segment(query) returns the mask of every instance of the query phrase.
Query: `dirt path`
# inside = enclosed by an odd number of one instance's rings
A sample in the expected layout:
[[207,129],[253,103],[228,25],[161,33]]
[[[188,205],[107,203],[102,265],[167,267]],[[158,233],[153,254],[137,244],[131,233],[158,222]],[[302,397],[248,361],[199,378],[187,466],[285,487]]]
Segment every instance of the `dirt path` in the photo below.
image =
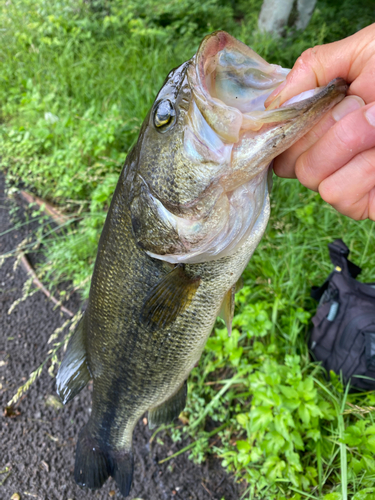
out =
[[[93,492],[81,489],[73,482],[74,452],[78,433],[89,417],[91,399],[90,387],[85,388],[67,407],[58,409],[48,405],[50,395],[55,396],[55,381],[45,370],[42,376],[31,388],[18,407],[20,414],[12,418],[0,415],[0,500],[8,500],[16,491],[23,500],[65,500],[122,498],[111,477],[100,491]],[[8,258],[0,268],[0,388],[1,412],[16,390],[41,363],[46,357],[50,347],[47,343],[49,337],[56,328],[62,325],[67,318],[39,291],[16,306],[10,315],[8,311],[14,301],[22,296],[22,288],[28,276],[20,265],[14,272],[14,258]],[[149,442],[151,433],[141,420],[134,433],[135,462],[135,475],[129,499],[146,500],[239,500],[238,487],[221,467],[217,459],[211,458],[200,466],[193,464],[184,454],[160,466],[160,460],[182,448],[186,443],[174,444],[166,432],[160,432],[158,441]],[[36,230],[30,223],[15,231],[9,213],[12,204],[4,196],[4,178],[0,172],[0,255],[10,251],[29,234]],[[78,297],[72,297],[67,306],[75,313],[79,308]]]

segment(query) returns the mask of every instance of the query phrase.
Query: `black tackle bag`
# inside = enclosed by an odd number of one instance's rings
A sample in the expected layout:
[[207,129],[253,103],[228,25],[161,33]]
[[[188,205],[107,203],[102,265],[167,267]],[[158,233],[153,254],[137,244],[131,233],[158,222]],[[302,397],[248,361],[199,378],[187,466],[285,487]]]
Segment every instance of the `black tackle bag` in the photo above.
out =
[[331,260],[335,268],[321,287],[312,287],[311,296],[319,302],[316,314],[312,319],[313,325],[308,344],[313,357],[320,362],[327,371],[333,370],[337,375],[341,372],[344,384],[349,383],[354,388],[364,390],[375,390],[375,283],[361,283],[355,279],[362,269],[348,260],[349,250],[342,240],[338,239],[328,245]]

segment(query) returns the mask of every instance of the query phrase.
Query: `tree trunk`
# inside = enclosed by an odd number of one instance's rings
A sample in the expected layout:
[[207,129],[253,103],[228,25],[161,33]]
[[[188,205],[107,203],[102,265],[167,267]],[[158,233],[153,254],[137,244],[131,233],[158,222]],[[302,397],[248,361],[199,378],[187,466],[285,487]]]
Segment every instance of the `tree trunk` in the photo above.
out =
[[297,9],[298,15],[296,21],[294,25],[298,30],[304,30],[309,23],[313,13],[317,0],[298,0],[297,5]]
[[275,36],[283,36],[286,26],[290,26],[300,30],[302,30],[306,28],[314,11],[316,0],[264,0],[258,22],[259,29],[272,34]]

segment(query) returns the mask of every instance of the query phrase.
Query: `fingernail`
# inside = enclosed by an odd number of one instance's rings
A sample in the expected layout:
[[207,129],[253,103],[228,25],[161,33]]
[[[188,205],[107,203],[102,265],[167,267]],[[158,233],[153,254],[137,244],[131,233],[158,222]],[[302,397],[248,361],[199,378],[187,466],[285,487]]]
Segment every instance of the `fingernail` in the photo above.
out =
[[272,110],[279,107],[281,100],[280,96],[278,97],[272,101],[270,105],[266,107],[266,111]]
[[358,96],[349,96],[345,97],[342,101],[333,108],[332,112],[332,116],[336,122],[342,119],[347,115],[352,112],[360,108],[365,105],[364,101]]
[[365,116],[367,120],[370,124],[371,125],[375,127],[375,105],[371,106],[373,107],[368,108],[365,112]]
[[287,83],[287,80],[286,80],[276,88],[270,95],[266,100],[265,103],[266,106],[270,104],[281,92],[285,87]]

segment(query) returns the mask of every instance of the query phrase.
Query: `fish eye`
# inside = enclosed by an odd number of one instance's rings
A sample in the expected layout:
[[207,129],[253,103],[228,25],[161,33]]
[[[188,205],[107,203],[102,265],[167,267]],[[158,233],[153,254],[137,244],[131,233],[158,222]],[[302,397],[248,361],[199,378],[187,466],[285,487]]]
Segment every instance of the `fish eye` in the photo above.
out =
[[175,110],[172,104],[169,100],[164,100],[159,102],[155,110],[154,115],[154,124],[158,131],[163,133],[169,129],[175,122],[176,114]]

